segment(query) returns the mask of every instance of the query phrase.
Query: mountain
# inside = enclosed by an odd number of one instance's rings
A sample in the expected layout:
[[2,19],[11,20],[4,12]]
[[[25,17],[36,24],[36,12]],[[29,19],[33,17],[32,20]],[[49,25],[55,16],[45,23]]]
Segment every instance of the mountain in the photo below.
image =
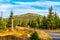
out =
[[42,15],[37,14],[33,13],[25,13],[27,14],[18,15],[14,16],[14,19],[26,20],[31,19],[36,19],[37,17],[42,18]]
[[[21,25],[27,26],[30,20],[34,20],[38,18],[38,16],[41,20],[43,16],[38,14],[32,13],[27,13],[25,14],[17,15],[13,16],[14,20],[14,26],[18,25],[19,26],[23,26]],[[8,18],[6,20],[8,23]]]

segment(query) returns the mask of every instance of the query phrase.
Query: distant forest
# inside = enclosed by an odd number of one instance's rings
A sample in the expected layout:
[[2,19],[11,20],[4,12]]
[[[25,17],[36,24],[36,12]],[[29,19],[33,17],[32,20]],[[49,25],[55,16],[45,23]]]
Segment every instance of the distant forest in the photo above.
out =
[[12,26],[12,18],[13,20],[13,27],[15,28],[17,26],[24,27],[28,27],[28,26],[32,28],[36,28],[47,29],[59,29],[60,27],[60,19],[56,12],[53,12],[53,10],[52,5],[49,9],[49,12],[47,16],[43,16],[38,14],[30,13],[28,13],[26,14],[13,16],[13,14],[14,14],[12,10],[10,13],[10,17],[8,18],[2,18],[0,15],[0,29],[3,29],[8,28]]

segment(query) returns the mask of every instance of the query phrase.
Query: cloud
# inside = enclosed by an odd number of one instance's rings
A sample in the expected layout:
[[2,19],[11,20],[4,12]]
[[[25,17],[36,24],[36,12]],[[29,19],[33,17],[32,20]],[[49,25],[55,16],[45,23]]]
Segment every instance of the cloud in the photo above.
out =
[[42,15],[47,15],[48,14],[48,10],[44,10],[32,9],[16,9],[18,10],[14,10],[14,15],[21,14],[30,13],[34,13]]
[[14,2],[14,3],[22,5],[28,5],[33,6],[31,5],[42,6],[48,7],[53,6],[60,5],[60,2],[49,1],[45,1],[41,2],[42,1],[38,1],[34,2]]
[[[1,9],[0,11],[3,11],[4,14],[4,17],[7,17],[5,15],[8,15],[12,9],[13,12],[14,12],[14,15],[17,15],[17,14],[22,14],[22,13],[32,12],[32,13],[37,13],[42,15],[47,15],[48,14],[48,9],[52,5],[55,9],[58,9],[57,11],[58,15],[60,12],[59,11],[60,9],[59,9],[60,7],[59,8],[56,7],[57,5],[60,5],[60,2],[54,2],[54,1],[43,1],[42,3],[41,1],[36,1],[36,2],[12,2],[16,4],[2,4],[2,5],[0,5],[0,9]],[[47,8],[47,9],[41,9],[39,8],[38,10],[36,7],[33,7],[33,6],[40,6],[40,7],[44,7]],[[7,0],[6,0],[7,1]],[[8,16],[7,16],[8,17]]]
[[13,9],[17,10],[15,9],[19,7],[15,7],[20,5],[7,4],[1,4],[0,7],[0,12],[3,12],[3,16],[4,18],[9,17],[10,11],[12,10],[13,12]]
[[[60,4],[60,2],[49,1],[45,1],[41,2],[42,1],[37,1],[35,2],[13,2],[17,4],[18,6],[19,4],[22,9],[25,9],[23,8],[28,9],[32,9],[30,8],[34,9],[36,9],[36,7],[34,8],[32,7],[35,6],[37,6],[49,8],[51,6],[52,6],[56,9],[55,5],[56,6],[59,6]],[[57,7],[57,9],[58,9],[58,8]],[[47,10],[48,10],[48,9],[47,8]]]
[[17,9],[19,5],[7,4],[4,4],[0,5],[0,11],[5,11],[3,10],[8,11],[8,9],[13,10],[13,8],[17,7]]
[[[43,2],[39,1],[35,1],[37,2],[13,2],[16,3],[18,6],[19,4],[22,8],[23,9],[25,8],[25,10],[29,9],[31,10],[25,11],[26,12],[31,12],[29,11],[37,13],[46,14],[47,13],[46,10],[49,10],[47,9],[51,6],[53,6],[54,12],[56,10],[58,14],[60,13],[60,12],[58,12],[60,9],[60,7],[59,8],[55,6],[60,6],[60,3],[60,2],[50,1],[41,1]],[[39,8],[39,10],[35,7],[35,8],[31,6],[37,6],[48,8],[46,9],[42,9],[45,11],[40,11],[43,10]],[[24,10],[23,10],[23,11],[24,11]]]

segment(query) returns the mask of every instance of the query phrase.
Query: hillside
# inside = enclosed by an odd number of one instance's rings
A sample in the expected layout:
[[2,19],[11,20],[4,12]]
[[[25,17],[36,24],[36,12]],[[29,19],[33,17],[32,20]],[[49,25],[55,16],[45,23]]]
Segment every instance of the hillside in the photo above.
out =
[[37,19],[35,18],[40,17],[41,19],[42,15],[37,14],[33,13],[25,13],[27,14],[18,15],[14,16],[14,19],[16,19],[16,18],[21,20],[25,20],[26,18],[26,20],[31,19]]

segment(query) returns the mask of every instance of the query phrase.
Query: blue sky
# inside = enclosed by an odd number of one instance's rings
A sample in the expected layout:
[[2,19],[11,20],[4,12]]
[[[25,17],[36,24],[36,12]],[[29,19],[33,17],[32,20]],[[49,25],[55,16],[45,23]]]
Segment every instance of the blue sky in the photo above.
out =
[[48,14],[48,10],[50,6],[53,6],[54,12],[55,10],[60,17],[60,0],[0,0],[0,14],[2,11],[3,15],[4,18],[9,17],[11,9],[14,13],[14,15],[24,14],[29,12],[34,13],[40,14],[43,15],[47,15]]

